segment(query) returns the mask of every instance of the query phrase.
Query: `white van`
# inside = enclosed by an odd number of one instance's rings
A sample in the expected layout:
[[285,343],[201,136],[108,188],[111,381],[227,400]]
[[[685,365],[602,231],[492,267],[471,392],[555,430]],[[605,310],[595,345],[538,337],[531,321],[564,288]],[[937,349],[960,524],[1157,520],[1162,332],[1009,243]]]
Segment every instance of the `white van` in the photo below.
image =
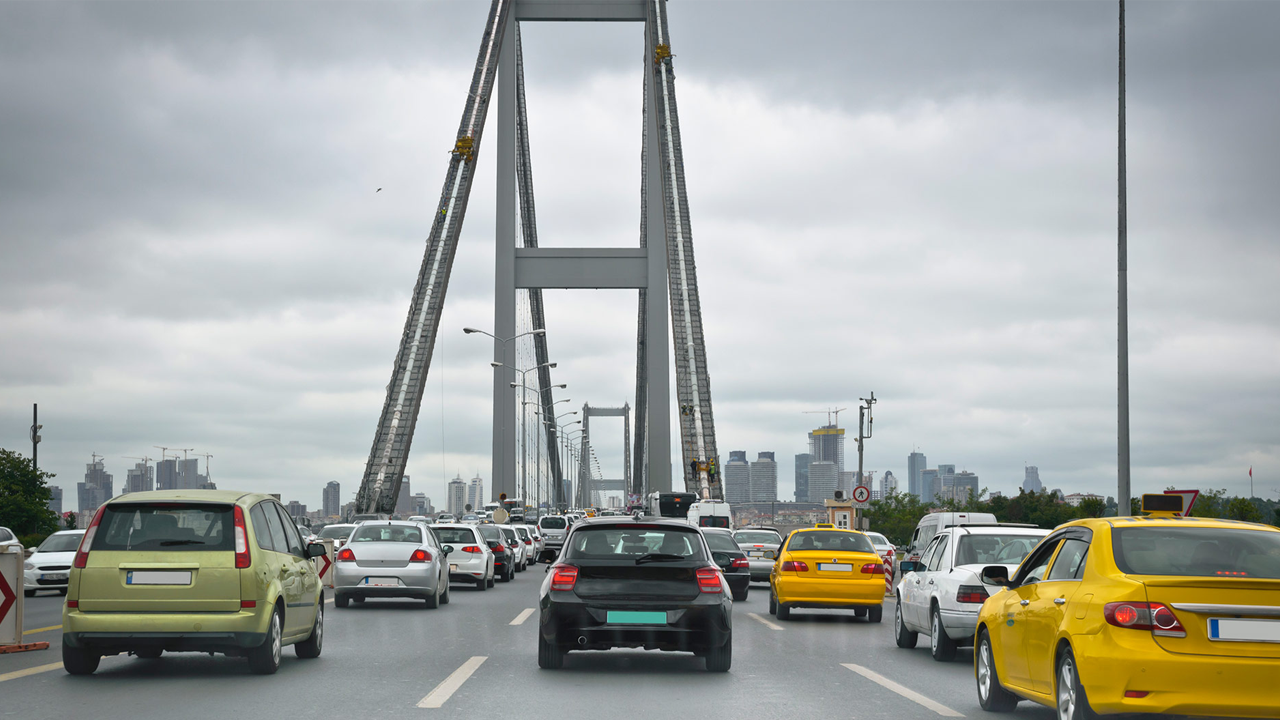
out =
[[998,523],[995,515],[991,513],[945,512],[933,512],[925,515],[919,522],[912,536],[905,560],[918,561],[922,552],[936,534],[947,528],[959,525],[973,524]]
[[687,517],[689,524],[699,527],[715,527],[729,529],[734,527],[732,512],[729,504],[721,501],[698,501],[689,506]]

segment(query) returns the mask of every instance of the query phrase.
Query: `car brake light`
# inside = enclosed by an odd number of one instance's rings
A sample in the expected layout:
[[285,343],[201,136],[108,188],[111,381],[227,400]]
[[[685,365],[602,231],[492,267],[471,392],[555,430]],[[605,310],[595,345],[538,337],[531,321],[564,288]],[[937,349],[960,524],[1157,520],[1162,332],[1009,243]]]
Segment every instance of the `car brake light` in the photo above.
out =
[[249,568],[251,564],[251,558],[248,543],[244,512],[240,505],[233,506],[234,514],[234,533],[235,567],[239,569]]
[[749,561],[745,558],[734,558],[731,563],[731,568],[749,568]]
[[781,567],[781,571],[786,572],[807,572],[808,568],[807,564],[801,561],[784,561]]
[[705,567],[696,570],[696,576],[700,591],[703,593],[722,593],[722,588],[721,575],[719,569],[714,567]]
[[461,548],[462,552],[471,553],[481,553],[484,551],[478,546],[471,545]]
[[866,563],[861,568],[861,572],[864,574],[871,574],[873,575],[878,574],[882,576],[885,572],[883,563]]
[[354,562],[356,559],[354,553],[350,547],[344,547],[337,555],[337,560],[341,562]]
[[1104,610],[1104,617],[1108,623],[1118,627],[1139,630],[1149,630],[1155,635],[1173,637],[1186,637],[1185,629],[1171,609],[1161,603],[1133,602],[1106,603]]
[[895,556],[895,552],[893,548],[892,547],[887,550],[886,555],[888,558],[892,558]]
[[73,567],[82,569],[86,567],[90,547],[105,509],[105,505],[99,507],[77,550],[76,554],[73,561]]
[[531,545],[533,544],[532,540],[528,539],[525,539],[524,542],[527,545]]
[[1144,698],[1150,693],[1146,691],[1131,691],[1125,691],[1124,697],[1129,698],[1135,698],[1137,699]]
[[984,587],[980,585],[976,586],[966,585],[961,585],[958,589],[956,600],[960,603],[976,603],[980,604],[986,601],[988,595]]
[[67,600],[66,603],[66,607],[70,609],[78,609],[78,600]]
[[573,591],[578,574],[578,567],[570,565],[557,565],[553,567],[553,572],[551,580],[551,589],[558,591]]
[[422,549],[416,549],[411,556],[410,562],[429,562],[433,559],[430,553]]
[[240,605],[242,609],[249,609],[256,608],[256,600],[242,600]]

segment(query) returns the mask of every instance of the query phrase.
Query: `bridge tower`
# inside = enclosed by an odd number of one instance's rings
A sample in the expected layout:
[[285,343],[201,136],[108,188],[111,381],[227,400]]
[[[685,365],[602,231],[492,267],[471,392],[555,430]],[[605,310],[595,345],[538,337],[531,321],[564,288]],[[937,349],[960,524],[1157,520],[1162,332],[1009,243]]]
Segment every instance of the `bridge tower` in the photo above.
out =
[[[684,488],[706,498],[722,498],[720,479],[710,472],[717,456],[704,337],[686,189],[666,0],[492,0],[473,76],[384,403],[356,503],[358,513],[393,509],[413,436],[450,273],[468,201],[490,100],[497,91],[497,184],[494,336],[502,339],[516,336],[516,291],[529,290],[533,328],[545,328],[541,289],[627,288],[639,290],[635,452],[629,466],[631,493],[671,489],[668,342],[674,348]],[[644,23],[644,83],[640,242],[637,248],[538,248],[519,24],[538,21],[615,21]],[[495,339],[493,390],[493,496],[516,493],[516,423],[503,420],[515,413],[515,347]],[[543,417],[554,417],[546,334],[534,335]],[[565,504],[563,476],[556,453],[549,453],[555,504]],[[556,428],[545,425],[547,447],[555,448]],[[517,248],[517,221],[523,243]],[[671,313],[670,337],[665,318]]]

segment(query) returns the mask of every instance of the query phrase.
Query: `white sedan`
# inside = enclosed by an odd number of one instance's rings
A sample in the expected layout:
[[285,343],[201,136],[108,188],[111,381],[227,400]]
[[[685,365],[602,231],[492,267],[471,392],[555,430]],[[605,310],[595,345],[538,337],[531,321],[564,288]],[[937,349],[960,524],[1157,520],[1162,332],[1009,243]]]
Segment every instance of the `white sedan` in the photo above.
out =
[[24,563],[23,589],[25,597],[32,597],[40,590],[56,590],[65,595],[67,591],[69,574],[75,554],[86,530],[69,530],[55,533],[47,537]]

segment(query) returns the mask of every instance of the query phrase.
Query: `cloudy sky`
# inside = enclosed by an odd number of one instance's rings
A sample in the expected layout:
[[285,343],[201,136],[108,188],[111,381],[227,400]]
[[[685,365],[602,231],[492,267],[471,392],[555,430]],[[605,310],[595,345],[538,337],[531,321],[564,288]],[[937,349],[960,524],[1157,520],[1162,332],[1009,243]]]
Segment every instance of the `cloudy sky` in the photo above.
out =
[[[0,2],[0,446],[27,452],[31,404],[38,401],[45,433],[39,459],[72,497],[92,452],[103,455],[120,488],[130,456],[158,455],[155,444],[210,453],[219,486],[268,491],[318,507],[322,485],[336,479],[349,499],[359,483],[468,84],[488,2],[334,3]],[[688,181],[720,451],[778,452],[781,497],[792,495],[792,460],[822,416],[802,412],[848,406],[874,389],[879,401],[866,467],[903,476],[911,448],[977,473],[989,489],[1014,492],[1029,462],[1050,488],[1115,494],[1116,7],[1114,3],[736,2],[672,0],[670,14]],[[1175,485],[1247,492],[1251,465],[1260,495],[1280,492],[1280,50],[1280,3],[1136,2],[1129,4],[1129,200],[1134,493]],[[638,25],[526,25],[523,30],[540,238],[544,247],[637,244],[643,33]],[[492,327],[494,155],[484,148],[409,467],[415,488],[442,500],[445,477],[489,474],[490,346],[462,326]],[[635,292],[547,292],[548,342],[571,405],[633,402]],[[620,474],[620,421],[599,421],[598,452],[608,475]]]

